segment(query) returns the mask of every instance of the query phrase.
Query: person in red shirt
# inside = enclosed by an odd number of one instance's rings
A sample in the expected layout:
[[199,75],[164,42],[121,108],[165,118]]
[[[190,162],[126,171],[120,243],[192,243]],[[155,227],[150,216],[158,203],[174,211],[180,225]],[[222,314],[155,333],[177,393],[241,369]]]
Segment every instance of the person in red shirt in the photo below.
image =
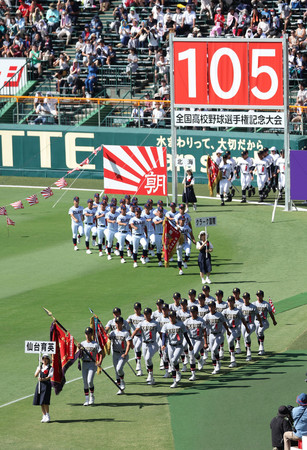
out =
[[214,26],[212,29],[210,33],[210,37],[220,36],[224,27],[225,18],[224,16],[221,12],[221,7],[219,7],[215,10],[217,11],[214,18]]
[[30,11],[30,6],[27,4],[26,4],[24,0],[19,0],[20,4],[19,8],[18,9],[21,13],[22,17],[24,18],[26,23],[28,22]]
[[29,6],[30,12],[30,14],[34,13],[37,7],[43,14],[44,12],[44,10],[41,4],[40,4],[35,0],[33,0],[31,3],[30,8]]

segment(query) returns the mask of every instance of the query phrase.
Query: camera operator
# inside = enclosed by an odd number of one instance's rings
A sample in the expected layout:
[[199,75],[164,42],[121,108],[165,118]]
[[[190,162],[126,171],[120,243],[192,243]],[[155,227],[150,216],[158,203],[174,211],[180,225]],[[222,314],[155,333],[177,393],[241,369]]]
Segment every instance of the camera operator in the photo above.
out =
[[292,421],[291,411],[289,407],[283,405],[278,408],[278,415],[272,419],[270,424],[273,450],[283,450],[284,448],[283,441],[284,433],[288,431],[292,431],[292,427],[293,419]]
[[307,435],[307,393],[302,393],[296,397],[296,402],[299,406],[292,409],[291,416],[292,414],[293,424],[292,431],[286,431],[284,434],[284,450],[290,450],[291,446],[291,440],[296,441],[300,440],[303,436]]

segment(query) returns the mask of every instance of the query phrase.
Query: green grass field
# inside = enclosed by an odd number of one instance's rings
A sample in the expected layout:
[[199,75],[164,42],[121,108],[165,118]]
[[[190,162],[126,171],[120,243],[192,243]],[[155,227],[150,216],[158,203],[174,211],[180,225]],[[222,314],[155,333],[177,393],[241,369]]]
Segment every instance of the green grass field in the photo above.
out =
[[[121,449],[135,448],[233,450],[270,449],[270,421],[281,404],[294,404],[296,395],[306,390],[305,377],[307,357],[306,321],[307,317],[306,236],[307,212],[287,212],[277,208],[275,222],[271,224],[272,206],[232,203],[221,209],[218,199],[200,199],[197,213],[191,213],[193,221],[196,216],[216,216],[218,225],[209,230],[214,249],[213,258],[212,291],[222,289],[226,298],[235,286],[250,293],[254,301],[257,289],[263,289],[266,297],[271,296],[276,306],[278,325],[266,331],[266,357],[258,357],[255,334],[252,339],[253,361],[247,364],[243,355],[238,356],[238,368],[230,370],[228,359],[223,361],[221,375],[212,377],[210,363],[206,365],[195,383],[188,382],[189,373],[183,375],[181,387],[174,391],[169,388],[170,380],[163,379],[155,357],[155,386],[146,386],[145,377],[136,378],[126,365],[126,395],[116,396],[116,389],[103,374],[95,377],[96,406],[83,408],[83,384],[76,363],[67,373],[68,382],[60,395],[51,398],[51,424],[40,424],[40,407],[32,407],[32,396],[0,408],[1,448],[44,448],[47,442],[50,448],[67,449],[86,448],[91,445],[114,446]],[[49,340],[50,318],[43,312],[43,306],[49,309],[78,340],[82,340],[84,328],[89,325],[90,306],[105,323],[111,318],[113,306],[120,306],[124,317],[132,313],[132,304],[139,300],[143,307],[154,307],[157,297],[170,301],[174,290],[185,296],[190,288],[201,289],[195,246],[189,266],[181,278],[175,264],[167,269],[158,267],[155,260],[134,270],[131,260],[122,265],[116,256],[109,262],[94,249],[92,255],[85,255],[83,240],[78,253],[73,251],[68,210],[76,193],[80,195],[82,205],[102,185],[100,181],[80,180],[75,185],[76,191],[68,192],[56,207],[51,208],[62,193],[54,190],[54,197],[45,200],[41,197],[38,205],[16,211],[8,206],[9,216],[16,221],[16,227],[7,227],[5,217],[0,216],[0,232],[1,290],[0,297],[1,331],[0,406],[33,394],[36,382],[33,376],[37,363],[37,356],[24,354],[24,340]],[[0,207],[39,191],[34,188],[23,189],[1,187],[0,192]],[[46,185],[46,179],[18,179],[0,177],[0,184]],[[197,186],[198,195],[208,195],[205,186]],[[106,357],[103,367],[111,367],[111,357]],[[78,188],[90,188],[92,192],[78,191]],[[113,369],[109,368],[107,373],[114,375]]]

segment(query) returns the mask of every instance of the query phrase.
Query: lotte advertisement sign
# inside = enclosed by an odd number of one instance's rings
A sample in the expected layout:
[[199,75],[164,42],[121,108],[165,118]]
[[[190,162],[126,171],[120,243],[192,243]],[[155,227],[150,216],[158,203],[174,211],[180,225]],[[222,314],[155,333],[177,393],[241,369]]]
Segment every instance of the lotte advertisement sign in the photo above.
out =
[[209,106],[249,107],[249,106],[282,108],[284,104],[283,85],[283,40],[277,40],[241,41],[229,40],[187,40],[173,39],[174,95],[174,106],[196,105],[200,107]]

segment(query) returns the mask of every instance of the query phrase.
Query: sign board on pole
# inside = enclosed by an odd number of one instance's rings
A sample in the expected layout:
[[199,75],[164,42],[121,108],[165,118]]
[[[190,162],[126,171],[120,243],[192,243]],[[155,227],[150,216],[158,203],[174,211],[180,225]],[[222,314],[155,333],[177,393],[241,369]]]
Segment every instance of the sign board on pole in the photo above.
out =
[[284,128],[284,114],[279,112],[231,111],[197,111],[175,110],[175,125],[178,127],[188,127],[203,126],[212,128],[223,127],[229,127],[250,128],[254,127],[267,128]]
[[52,341],[25,341],[25,353],[44,353],[55,354],[56,352],[56,342]]
[[17,94],[20,89],[24,87],[27,83],[27,77],[26,58],[4,58],[1,60],[0,83],[0,89],[1,95],[13,95]]
[[198,227],[216,226],[217,224],[217,218],[213,216],[214,217],[196,217],[195,220],[195,226]]

